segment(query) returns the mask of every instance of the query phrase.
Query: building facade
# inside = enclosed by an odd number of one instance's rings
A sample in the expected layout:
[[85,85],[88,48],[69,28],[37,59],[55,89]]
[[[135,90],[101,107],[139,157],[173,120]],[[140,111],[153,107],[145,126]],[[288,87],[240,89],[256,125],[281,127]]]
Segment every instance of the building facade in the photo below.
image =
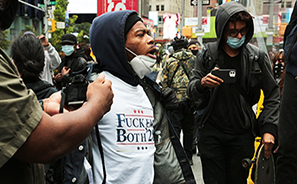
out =
[[158,24],[155,28],[155,33],[154,37],[157,42],[165,42],[170,40],[170,38],[167,38],[163,39],[164,35],[164,16],[169,15],[177,15],[177,23],[176,28],[180,30],[184,27],[180,24],[183,22],[179,20],[182,18],[182,11],[183,13],[182,6],[182,2],[184,2],[184,18],[191,17],[193,17],[194,7],[195,6],[191,6],[191,0],[149,0],[149,11],[157,11],[158,13]]
[[38,4],[43,4],[43,0],[25,0],[21,2],[19,2],[19,4],[18,11],[15,19],[13,23],[9,29],[9,32],[8,39],[12,41],[23,32],[27,30],[33,28],[40,35],[43,31],[43,21],[44,13],[41,9],[37,9],[32,6],[38,7]]

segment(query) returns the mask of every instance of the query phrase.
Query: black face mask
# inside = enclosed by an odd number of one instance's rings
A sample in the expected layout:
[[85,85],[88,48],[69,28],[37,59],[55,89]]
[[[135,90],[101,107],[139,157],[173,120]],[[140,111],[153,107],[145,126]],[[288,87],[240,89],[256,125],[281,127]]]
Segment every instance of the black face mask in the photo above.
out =
[[194,53],[192,54],[196,56],[198,52],[198,50],[191,50],[191,52]]
[[16,13],[18,9],[18,0],[9,0],[5,8],[0,10],[0,29],[3,30],[8,29],[11,25],[14,20]]

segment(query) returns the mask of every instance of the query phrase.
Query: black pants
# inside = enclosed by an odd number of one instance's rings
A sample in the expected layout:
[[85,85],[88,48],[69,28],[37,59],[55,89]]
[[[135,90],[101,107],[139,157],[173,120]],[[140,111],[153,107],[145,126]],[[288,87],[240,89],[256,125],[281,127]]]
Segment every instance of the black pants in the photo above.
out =
[[279,129],[279,141],[278,158],[276,164],[276,178],[278,184],[290,184],[297,183],[297,174],[296,176],[297,170],[297,118],[296,114],[297,110],[297,81],[293,75],[289,73],[285,73],[285,80],[282,97],[280,110]]
[[192,151],[193,140],[194,126],[194,116],[192,111],[190,102],[182,101],[184,102],[179,102],[179,108],[175,110],[170,111],[170,113],[172,121],[173,126],[178,136],[180,136],[181,130],[183,130],[183,146],[188,158],[191,159],[192,159],[193,152]]
[[204,183],[207,184],[246,184],[248,176],[249,170],[242,167],[241,163],[242,159],[247,158],[252,158],[254,151],[254,137],[251,130],[243,134],[229,134],[222,132],[214,126],[207,121],[205,126],[200,132],[200,139],[198,143],[201,161],[202,161],[202,167]]

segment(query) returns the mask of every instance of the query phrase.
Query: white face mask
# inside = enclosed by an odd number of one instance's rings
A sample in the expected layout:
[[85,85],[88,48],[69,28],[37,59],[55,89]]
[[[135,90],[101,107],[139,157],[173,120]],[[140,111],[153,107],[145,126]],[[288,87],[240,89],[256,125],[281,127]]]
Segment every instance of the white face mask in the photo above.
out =
[[154,59],[144,55],[137,55],[133,52],[127,48],[124,48],[128,51],[135,56],[130,62],[128,61],[129,65],[130,64],[134,71],[141,80],[145,75],[146,75],[152,72],[153,70],[153,66],[155,65],[156,59]]

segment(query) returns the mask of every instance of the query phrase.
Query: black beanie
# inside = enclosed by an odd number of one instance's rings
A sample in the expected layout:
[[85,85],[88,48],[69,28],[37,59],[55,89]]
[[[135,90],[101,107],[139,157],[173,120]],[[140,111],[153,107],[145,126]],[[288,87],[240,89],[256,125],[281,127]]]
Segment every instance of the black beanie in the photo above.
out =
[[139,14],[134,13],[130,14],[126,21],[125,25],[125,29],[124,32],[126,38],[126,35],[129,31],[134,25],[137,21],[141,21],[142,23],[142,19],[137,15]]

